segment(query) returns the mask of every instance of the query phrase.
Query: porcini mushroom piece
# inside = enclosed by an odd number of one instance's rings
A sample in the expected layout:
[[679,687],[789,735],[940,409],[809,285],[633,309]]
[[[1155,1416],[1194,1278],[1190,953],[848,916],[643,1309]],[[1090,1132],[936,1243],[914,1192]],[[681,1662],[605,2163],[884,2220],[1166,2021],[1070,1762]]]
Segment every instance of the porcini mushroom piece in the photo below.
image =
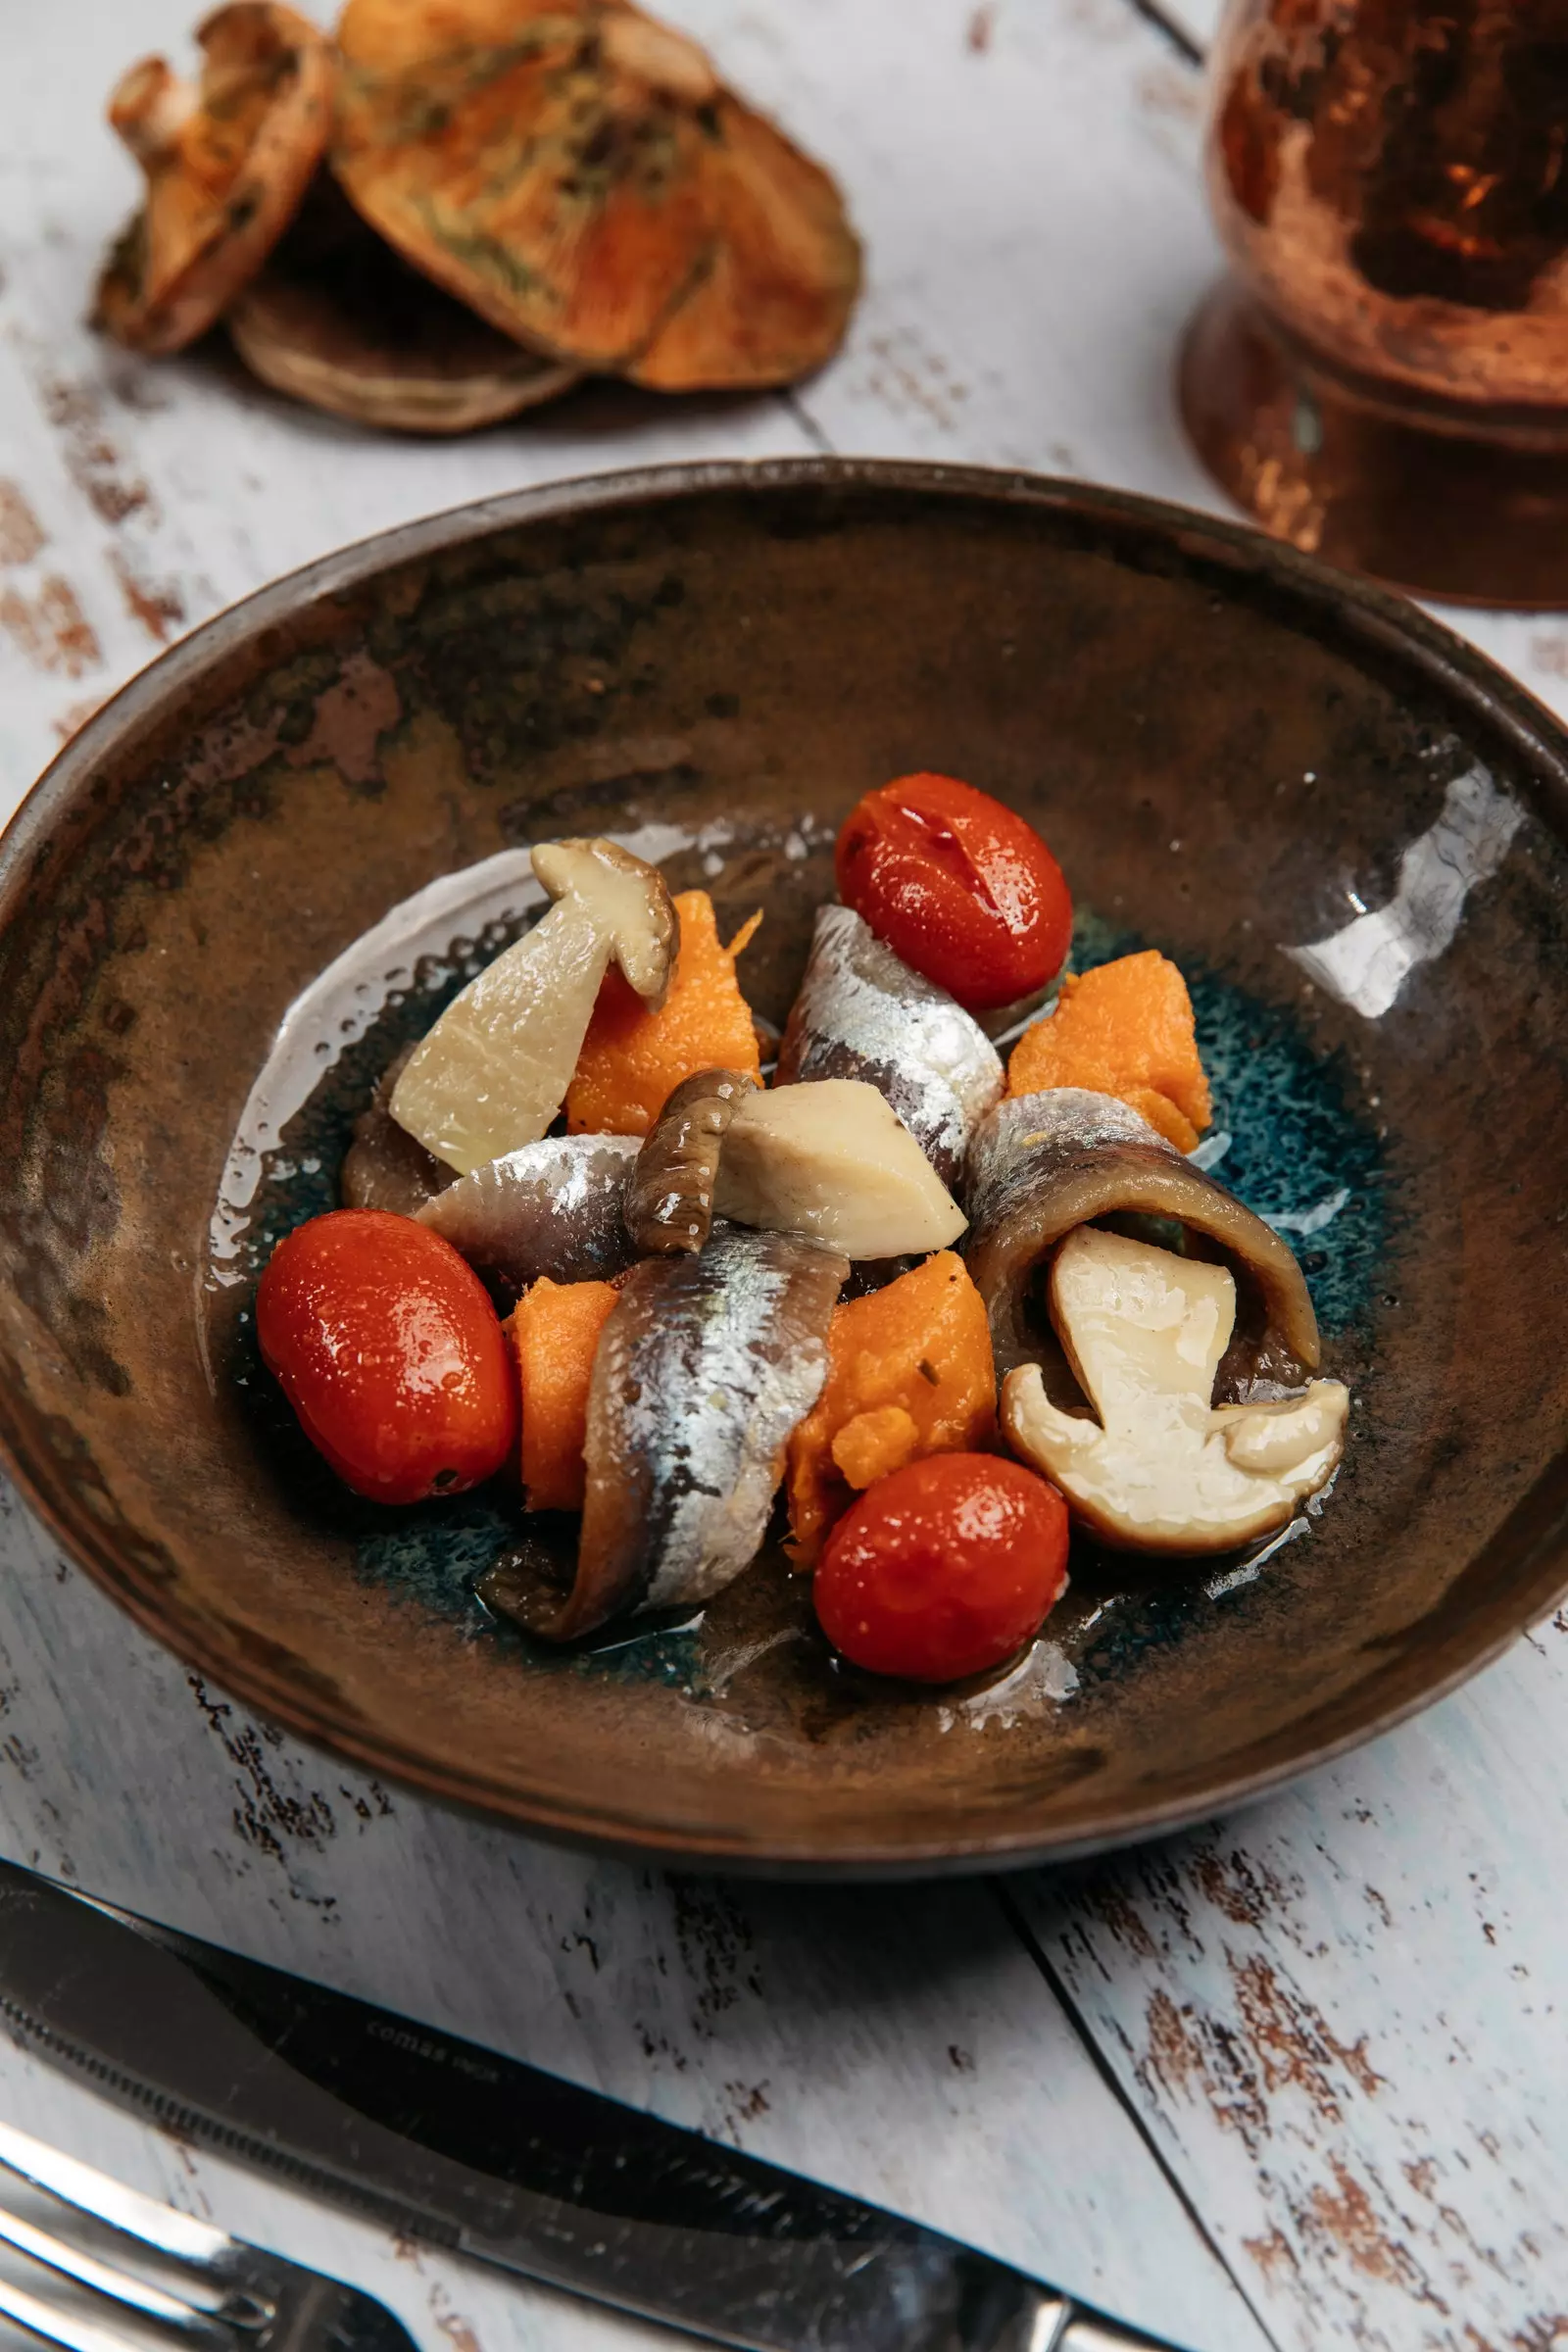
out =
[[697,1072],[674,1090],[641,1148],[625,1196],[624,1224],[637,1250],[650,1254],[689,1253],[702,1250],[711,1227],[715,1182],[723,1141],[740,1102],[757,1089],[750,1073],[719,1068]]
[[809,960],[779,1049],[777,1085],[832,1079],[858,1078],[876,1087],[926,1153],[945,1187],[957,1184],[974,1126],[1002,1096],[1004,1076],[1001,1059],[979,1025],[947,992],[906,965],[847,906],[832,904],[818,910]]
[[625,1215],[627,1185],[638,1154],[637,1139],[601,1135],[544,1137],[459,1178],[417,1212],[420,1216],[513,1302],[541,1276],[563,1285],[611,1280],[633,1261]]
[[570,838],[538,846],[531,855],[535,874],[555,900],[573,894],[592,908],[611,939],[612,959],[650,1011],[659,1011],[666,1000],[678,948],[678,915],[660,870],[612,841],[602,838]]
[[320,32],[279,0],[237,0],[207,18],[195,35],[203,56],[199,85],[183,83],[162,59],[147,59],[123,74],[111,97],[109,118],[147,176],[143,208],[114,246],[98,285],[94,322],[131,348],[158,355],[181,350],[205,332],[263,264],[294,215],[324,150],[331,122],[333,73],[330,49]]
[[761,1544],[792,1431],[813,1405],[827,1374],[827,1331],[847,1266],[843,1255],[793,1237],[718,1226],[700,1254],[643,1258],[625,1277],[598,1343],[590,1394],[585,1450],[586,1494],[575,1582],[567,1599],[529,1616],[530,1630],[558,1641],[576,1639],[617,1614],[709,1599],[746,1568]]
[[678,918],[659,871],[607,839],[542,844],[531,853],[534,871],[555,902],[541,921],[469,983],[416,1047],[392,1095],[392,1115],[430,1152],[466,1175],[544,1136],[565,1097],[605,972],[613,959],[637,993],[656,1004],[666,990],[678,940]]
[[1059,1089],[1004,1100],[980,1124],[970,1150],[965,1185],[973,1230],[963,1254],[987,1304],[1000,1373],[1039,1353],[1043,1336],[1032,1314],[1034,1282],[1055,1245],[1075,1227],[1117,1214],[1169,1219],[1221,1250],[1244,1279],[1242,1322],[1225,1380],[1265,1377],[1291,1384],[1319,1364],[1320,1347],[1315,1316],[1302,1272],[1287,1242],[1211,1177],[1195,1167],[1131,1107],[1112,1098],[1077,1089]]
[[348,0],[337,28],[344,71],[332,166],[364,217],[408,259],[504,330],[566,362],[671,390],[756,386],[788,382],[819,366],[839,344],[859,284],[859,250],[831,178],[727,90],[697,44],[621,0]]
[[750,1095],[735,1109],[720,1155],[714,1198],[715,1214],[739,1223],[813,1239],[856,1258],[886,1258],[946,1249],[965,1228],[965,1219],[918,1145],[877,1088],[861,1080],[827,1079]]
[[1076,1517],[1111,1547],[1160,1553],[1200,1554],[1233,1548],[1283,1526],[1301,1499],[1323,1488],[1341,1459],[1349,1394],[1340,1383],[1316,1380],[1299,1396],[1214,1410],[1213,1382],[1231,1336],[1237,1298],[1234,1278],[1225,1266],[1195,1261],[1110,1232],[1080,1226],[1060,1245],[1051,1276],[1051,1314],[1068,1358],[1098,1419],[1063,1412],[1049,1400],[1038,1364],[1012,1370],[1004,1386],[1002,1419],[1013,1447],[1060,1488]]
[[519,345],[414,270],[368,227],[329,175],[319,172],[305,202],[261,273],[242,291],[225,316],[231,341],[253,374],[275,390],[331,414],[381,429],[450,436],[493,424],[559,396],[578,380],[575,370]]

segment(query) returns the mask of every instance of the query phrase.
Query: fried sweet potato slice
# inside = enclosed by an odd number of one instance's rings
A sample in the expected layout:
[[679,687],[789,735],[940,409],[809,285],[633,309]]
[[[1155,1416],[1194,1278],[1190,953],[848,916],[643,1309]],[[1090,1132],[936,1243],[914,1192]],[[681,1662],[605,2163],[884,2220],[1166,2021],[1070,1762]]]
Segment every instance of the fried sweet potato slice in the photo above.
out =
[[112,93],[108,118],[147,175],[145,203],[108,256],[97,290],[93,321],[123,344],[154,355],[178,351],[203,334],[262,266],[292,219],[325,148],[331,124],[333,67],[329,45],[316,28],[279,0],[236,0],[206,19],[195,35],[203,57],[199,84],[184,83],[161,58],[149,58],[128,70]]
[[509,333],[577,368],[617,373],[667,390],[788,383],[821,364],[839,344],[859,285],[859,249],[832,179],[725,87],[698,45],[622,0],[348,0],[337,30],[343,73],[332,166],[364,217],[416,267]]

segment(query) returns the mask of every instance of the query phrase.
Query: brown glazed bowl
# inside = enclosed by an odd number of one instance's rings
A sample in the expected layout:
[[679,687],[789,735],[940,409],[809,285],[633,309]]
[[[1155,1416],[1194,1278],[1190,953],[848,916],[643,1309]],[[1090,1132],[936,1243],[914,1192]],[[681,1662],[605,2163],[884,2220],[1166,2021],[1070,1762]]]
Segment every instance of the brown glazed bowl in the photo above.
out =
[[[1551,1604],[1568,1575],[1568,740],[1517,686],[1423,615],[1251,532],[1119,494],[1003,474],[816,461],[626,475],[526,494],[408,527],[320,563],[220,617],[158,662],[80,733],[32,794],[0,851],[0,1441],[31,1504],[142,1625],[264,1714],[379,1772],[529,1830],[692,1864],[852,1875],[972,1867],[1080,1852],[1209,1814],[1340,1752],[1453,1687]],[[354,1509],[297,1454],[249,1348],[246,1270],[272,1230],[332,1199],[333,1160],[402,1027],[509,923],[506,908],[428,913],[414,969],[380,948],[277,1032],[294,1000],[394,907],[440,876],[559,832],[662,826],[671,880],[711,889],[723,923],[767,910],[743,971],[761,1013],[786,1012],[843,812],[865,788],[917,766],[957,772],[1020,807],[1046,830],[1075,889],[1081,959],[1157,943],[1192,976],[1228,1180],[1290,1232],[1317,1291],[1329,1364],[1356,1394],[1349,1456],[1328,1505],[1267,1558],[1150,1569],[1082,1551],[1045,1647],[991,1689],[918,1694],[835,1670],[776,1554],[691,1626],[562,1660],[483,1623],[466,1583],[502,1543],[506,1510],[481,1497],[413,1516]]]

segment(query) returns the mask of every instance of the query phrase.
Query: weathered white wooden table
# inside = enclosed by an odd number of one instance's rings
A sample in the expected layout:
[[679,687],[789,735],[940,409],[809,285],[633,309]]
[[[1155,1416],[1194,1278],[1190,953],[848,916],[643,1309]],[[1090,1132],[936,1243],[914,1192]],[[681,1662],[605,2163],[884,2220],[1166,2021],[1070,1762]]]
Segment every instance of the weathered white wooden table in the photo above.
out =
[[[0,1850],[102,1895],[501,2046],[945,2227],[1204,2352],[1354,2345],[1384,2352],[1540,2352],[1568,2344],[1567,1617],[1543,1627],[1465,1692],[1360,1755],[1237,1820],[1077,1875],[877,1893],[723,1888],[537,1849],[388,1790],[254,1722],[145,1641],[0,1495]],[[1093,476],[1202,505],[1212,497],[1180,440],[1168,388],[1174,337],[1216,263],[1196,175],[1208,1],[684,0],[669,9],[839,171],[870,247],[870,287],[846,355],[798,398],[662,406],[607,389],[453,448],[378,440],[274,401],[210,356],[150,369],[102,349],[80,324],[89,272],[131,189],[97,114],[112,75],[143,48],[181,43],[194,0],[0,0],[0,795],[7,812],[85,711],[173,636],[268,578],[368,531],[495,490],[630,463],[827,449],[973,461]],[[0,2113],[235,2230],[335,2268],[389,2300],[432,2352],[669,2340],[403,2246],[126,2121],[0,2048]],[[1549,702],[1568,708],[1568,623],[1470,613],[1461,625]]]

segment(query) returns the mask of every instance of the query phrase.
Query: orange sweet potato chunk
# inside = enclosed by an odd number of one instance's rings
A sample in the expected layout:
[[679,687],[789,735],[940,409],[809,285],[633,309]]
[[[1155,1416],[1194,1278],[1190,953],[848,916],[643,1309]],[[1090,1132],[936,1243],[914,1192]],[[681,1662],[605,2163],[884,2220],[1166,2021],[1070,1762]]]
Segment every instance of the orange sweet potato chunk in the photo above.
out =
[[1025,1033],[1011,1054],[1006,1078],[1009,1097],[1055,1088],[1080,1088],[1117,1098],[1133,1106],[1180,1151],[1191,1152],[1212,1117],[1209,1089],[1198,1053],[1192,1004],[1180,969],[1158,952],[1148,951],[1064,978],[1055,1010]]
[[986,1307],[958,1255],[943,1250],[873,1295],[843,1304],[835,1313],[829,1335],[829,1376],[817,1403],[790,1440],[787,1469],[792,1553],[800,1567],[812,1566],[830,1524],[847,1508],[857,1491],[924,1454],[985,1446],[995,1430],[997,1384]]
[[584,1448],[590,1385],[599,1337],[617,1296],[612,1283],[591,1281],[561,1285],[542,1277],[529,1288],[507,1324],[518,1368],[521,1391],[521,1473],[528,1508],[536,1510],[581,1510],[585,1492]]
[[751,1010],[740,990],[734,966],[761,918],[755,914],[726,949],[719,942],[712,903],[705,891],[689,891],[675,897],[681,935],[675,970],[664,1005],[655,1014],[646,1008],[616,969],[606,976],[566,1099],[568,1131],[640,1135],[649,1132],[673,1088],[697,1071],[712,1067],[736,1068],[760,1078],[760,1055]]

